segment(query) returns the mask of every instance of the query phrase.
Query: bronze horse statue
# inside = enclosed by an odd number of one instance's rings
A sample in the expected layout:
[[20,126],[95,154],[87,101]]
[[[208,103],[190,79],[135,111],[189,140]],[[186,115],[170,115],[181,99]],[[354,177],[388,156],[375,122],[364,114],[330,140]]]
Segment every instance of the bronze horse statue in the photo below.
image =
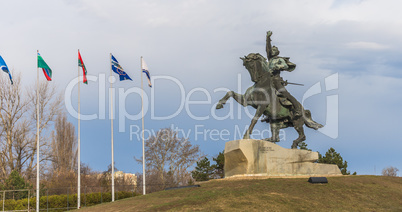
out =
[[258,120],[263,114],[267,117],[261,121],[270,122],[272,137],[264,140],[274,142],[279,142],[279,130],[288,127],[294,127],[299,135],[297,139],[293,141],[292,148],[293,149],[297,148],[298,144],[306,139],[303,127],[304,123],[308,127],[316,130],[324,126],[312,120],[310,111],[302,109],[302,115],[295,115],[294,105],[277,91],[273,85],[275,65],[269,63],[264,57],[257,53],[252,53],[242,58],[244,67],[249,71],[252,80],[255,84],[247,89],[244,95],[238,94],[233,91],[229,91],[217,104],[216,109],[221,109],[228,99],[232,97],[240,104],[245,107],[247,106],[251,106],[256,109],[256,112],[247,131],[242,139],[249,139],[254,127]]

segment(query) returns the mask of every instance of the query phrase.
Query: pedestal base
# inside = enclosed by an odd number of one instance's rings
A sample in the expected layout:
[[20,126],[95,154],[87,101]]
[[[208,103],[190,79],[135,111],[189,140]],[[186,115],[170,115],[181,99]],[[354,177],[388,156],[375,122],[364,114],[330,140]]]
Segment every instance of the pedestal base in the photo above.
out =
[[319,153],[305,150],[293,149],[287,149],[273,143],[261,140],[247,139],[237,140],[227,142],[225,146],[225,177],[242,176],[321,176],[342,175],[337,165],[329,164],[314,163],[318,158],[318,154]]

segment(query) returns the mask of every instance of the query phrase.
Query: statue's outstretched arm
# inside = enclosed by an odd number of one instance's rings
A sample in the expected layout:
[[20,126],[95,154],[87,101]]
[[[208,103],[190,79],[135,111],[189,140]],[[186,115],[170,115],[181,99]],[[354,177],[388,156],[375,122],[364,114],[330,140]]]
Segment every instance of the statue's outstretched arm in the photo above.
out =
[[271,49],[272,51],[271,39],[272,31],[268,31],[267,33],[266,40],[266,48],[267,58],[269,61],[272,57],[272,53]]

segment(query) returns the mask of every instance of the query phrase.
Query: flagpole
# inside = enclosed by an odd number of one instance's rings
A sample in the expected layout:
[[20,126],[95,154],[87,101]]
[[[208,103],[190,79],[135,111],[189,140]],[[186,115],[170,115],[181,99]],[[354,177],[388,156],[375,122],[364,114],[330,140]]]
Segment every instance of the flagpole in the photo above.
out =
[[[80,179],[81,179],[80,175],[81,171],[80,162],[80,77],[79,70],[80,72],[80,67],[78,64],[78,151],[77,149],[78,153],[78,179],[77,196],[77,209],[80,209],[80,203],[81,193],[80,186],[81,188],[81,183]],[[79,54],[79,50],[78,48],[78,52]]]
[[[39,212],[40,201],[40,194],[39,190],[40,186],[40,144],[39,125],[39,69],[37,64],[37,83],[36,97],[37,95],[36,101],[37,117],[36,115],[37,121],[37,171],[36,190],[36,211]],[[38,56],[39,51],[37,49],[37,58]]]
[[141,58],[141,97],[142,115],[142,144],[143,162],[143,195],[147,194],[146,193],[146,181],[145,164],[145,148],[144,143],[145,145],[144,138],[144,116],[143,99],[143,81],[142,64],[142,55]]
[[[111,150],[112,162],[111,166],[112,170],[112,202],[116,201],[115,200],[114,187],[114,152],[113,135],[113,100],[112,83],[112,78],[109,79],[110,83],[110,88],[111,106]],[[112,55],[110,52],[110,77],[112,77],[112,58],[111,60]]]

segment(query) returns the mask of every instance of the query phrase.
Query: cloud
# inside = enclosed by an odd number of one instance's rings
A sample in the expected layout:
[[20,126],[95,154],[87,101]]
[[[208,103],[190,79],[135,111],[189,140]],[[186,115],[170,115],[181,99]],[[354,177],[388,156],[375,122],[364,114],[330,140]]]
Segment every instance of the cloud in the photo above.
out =
[[358,41],[360,42],[351,42],[346,44],[347,47],[350,48],[356,49],[369,50],[382,50],[390,48],[388,47],[390,46],[379,44],[380,43],[370,42]]
[[[54,71],[54,82],[62,89],[77,76],[77,49],[79,48],[90,75],[109,74],[109,53],[112,52],[133,78],[133,82],[116,83],[116,87],[128,88],[140,85],[139,58],[143,55],[150,69],[151,75],[166,75],[174,77],[181,81],[187,92],[194,88],[202,87],[210,91],[218,87],[237,89],[237,74],[242,74],[241,83],[243,90],[252,85],[248,73],[243,67],[239,57],[255,51],[265,55],[265,31],[273,30],[273,44],[279,47],[282,56],[290,57],[292,62],[298,64],[295,72],[283,74],[285,80],[305,84],[306,86],[289,86],[289,90],[299,99],[307,88],[334,73],[340,73],[340,94],[341,114],[347,115],[342,124],[342,128],[355,129],[358,136],[368,131],[375,131],[366,114],[380,114],[383,109],[381,103],[392,97],[392,110],[397,111],[402,100],[397,98],[401,75],[402,33],[400,27],[402,23],[402,13],[398,12],[402,5],[402,1],[390,0],[350,0],[273,1],[269,0],[251,1],[174,0],[169,2],[160,0],[139,1],[79,0],[66,1],[49,0],[32,3],[28,2],[22,5],[16,1],[4,1],[4,17],[7,17],[2,28],[0,49],[9,66],[22,73],[25,84],[34,84],[36,77],[36,49],[40,50],[46,61]],[[156,99],[167,108],[159,113],[170,113],[169,106],[178,97],[177,88],[160,83],[153,86],[158,95],[166,98]],[[82,101],[82,108],[97,110],[97,83],[91,82],[82,92],[82,99],[89,99],[94,101]],[[319,118],[317,110],[325,102],[325,97],[311,101],[313,114]],[[185,119],[178,118],[170,121],[189,126],[195,125],[190,118],[183,114]],[[375,122],[384,132],[388,129],[380,123],[392,121],[382,117]],[[127,104],[138,106],[138,101],[133,96]],[[388,136],[397,139],[400,135],[390,132]],[[356,98],[364,104],[361,108],[356,106]],[[158,128],[160,123],[150,123],[149,127]],[[231,129],[234,122],[227,121],[227,127]],[[351,138],[348,134],[340,132],[341,137]],[[220,98],[223,93],[219,93],[211,98]],[[249,124],[249,120],[244,118],[241,123]],[[100,139],[108,137],[99,132]],[[393,117],[388,110],[386,116]],[[41,9],[47,13],[37,13]],[[211,119],[210,124],[217,123]],[[339,143],[344,146],[342,138]]]

